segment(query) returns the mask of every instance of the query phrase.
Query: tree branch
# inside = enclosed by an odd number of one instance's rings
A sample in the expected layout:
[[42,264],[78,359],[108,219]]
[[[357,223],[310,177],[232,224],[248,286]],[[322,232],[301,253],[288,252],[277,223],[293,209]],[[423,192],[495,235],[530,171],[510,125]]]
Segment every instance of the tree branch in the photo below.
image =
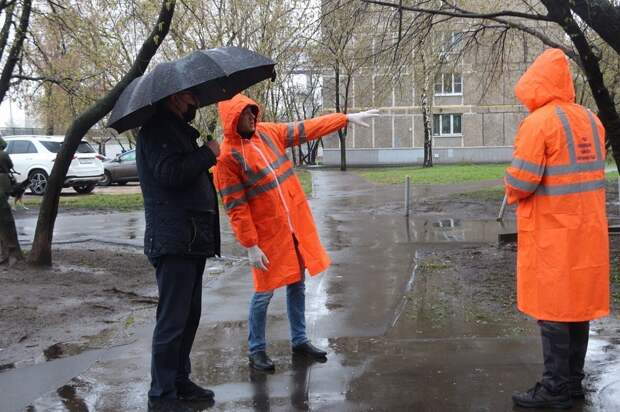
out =
[[400,9],[415,12],[454,17],[474,19],[490,19],[498,17],[515,17],[541,21],[552,21],[548,16],[535,14],[523,13],[510,10],[504,10],[492,13],[476,13],[465,10],[453,8],[454,11],[439,9],[430,9],[421,7],[409,6],[402,6],[401,5],[383,1],[373,0],[361,0],[365,3]]

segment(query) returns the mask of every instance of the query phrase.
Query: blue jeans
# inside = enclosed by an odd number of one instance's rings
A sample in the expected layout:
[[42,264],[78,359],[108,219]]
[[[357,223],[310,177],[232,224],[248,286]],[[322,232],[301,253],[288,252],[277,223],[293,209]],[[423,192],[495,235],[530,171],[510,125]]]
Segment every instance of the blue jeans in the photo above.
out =
[[[291,342],[294,347],[309,341],[306,334],[305,317],[305,284],[303,278],[301,281],[287,286],[287,309],[290,328]],[[266,350],[266,340],[265,336],[267,312],[268,306],[273,295],[273,291],[268,292],[256,292],[251,299],[249,319],[249,352],[252,354]]]

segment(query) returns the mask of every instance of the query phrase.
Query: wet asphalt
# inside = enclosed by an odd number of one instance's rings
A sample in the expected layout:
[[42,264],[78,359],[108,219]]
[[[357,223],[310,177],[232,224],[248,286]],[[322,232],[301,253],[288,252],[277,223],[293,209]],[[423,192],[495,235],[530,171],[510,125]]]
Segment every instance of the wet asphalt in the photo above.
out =
[[[417,250],[422,247],[452,248],[496,242],[498,233],[514,229],[509,223],[503,228],[491,219],[472,221],[446,216],[403,217],[403,188],[370,185],[354,174],[316,170],[313,174],[313,198],[309,200],[322,239],[334,264],[320,276],[307,279],[306,316],[309,338],[329,352],[327,363],[314,363],[291,357],[284,293],[277,291],[270,305],[268,323],[268,352],[276,364],[276,374],[268,375],[250,372],[247,363],[247,313],[252,287],[249,271],[243,260],[205,285],[202,322],[193,349],[193,380],[216,391],[215,405],[195,405],[195,410],[244,411],[511,411],[511,391],[526,389],[540,377],[542,362],[539,336],[530,332],[510,337],[490,329],[482,335],[452,328],[419,330],[401,318],[408,294],[416,289]],[[123,346],[87,352],[71,357],[0,373],[0,411],[146,411],[146,395],[149,383],[149,342],[154,308],[141,313],[146,322],[136,327],[133,340]],[[587,400],[574,403],[574,411],[620,411],[620,321],[613,317],[593,328],[587,362]],[[141,212],[115,215],[59,217],[55,237],[58,242],[93,240],[139,246],[144,225]],[[478,189],[476,184],[440,187],[413,187],[413,199]],[[34,229],[34,218],[17,221],[21,239],[27,243]],[[240,251],[225,226],[224,255],[240,257]],[[433,312],[419,314],[423,322],[433,324]]]

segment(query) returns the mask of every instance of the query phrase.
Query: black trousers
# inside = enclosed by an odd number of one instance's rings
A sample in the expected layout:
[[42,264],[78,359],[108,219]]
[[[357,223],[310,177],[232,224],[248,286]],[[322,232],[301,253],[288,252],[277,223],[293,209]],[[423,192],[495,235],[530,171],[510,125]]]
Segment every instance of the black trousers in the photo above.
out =
[[544,363],[544,370],[542,384],[550,391],[554,393],[562,393],[580,386],[584,376],[583,370],[589,337],[589,322],[558,322],[538,320],[541,332]]
[[155,259],[151,259],[151,263],[155,266],[159,297],[156,315],[156,324],[153,335],[152,344],[151,373],[152,381],[148,397],[155,397],[175,399],[177,395],[176,385],[188,380],[191,372],[190,353],[201,316],[202,284],[202,279],[206,261],[206,257],[194,257],[167,255]]

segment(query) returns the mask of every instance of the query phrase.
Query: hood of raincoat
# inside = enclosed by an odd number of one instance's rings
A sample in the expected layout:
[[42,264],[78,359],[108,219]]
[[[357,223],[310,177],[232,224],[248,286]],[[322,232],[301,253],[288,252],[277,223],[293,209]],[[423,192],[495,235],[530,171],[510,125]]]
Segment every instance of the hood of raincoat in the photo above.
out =
[[7,144],[5,140],[0,136],[0,150],[4,150],[7,146]]
[[242,138],[237,131],[237,125],[241,112],[248,106],[254,106],[256,109],[257,124],[260,116],[260,110],[258,104],[250,98],[242,94],[238,94],[229,100],[223,101],[218,103],[218,109],[221,123],[223,128],[225,140],[234,141]]
[[532,112],[550,102],[554,100],[561,100],[567,102],[574,102],[575,94],[572,78],[567,57],[561,49],[548,49],[537,58],[519,80],[515,87],[515,96]]

